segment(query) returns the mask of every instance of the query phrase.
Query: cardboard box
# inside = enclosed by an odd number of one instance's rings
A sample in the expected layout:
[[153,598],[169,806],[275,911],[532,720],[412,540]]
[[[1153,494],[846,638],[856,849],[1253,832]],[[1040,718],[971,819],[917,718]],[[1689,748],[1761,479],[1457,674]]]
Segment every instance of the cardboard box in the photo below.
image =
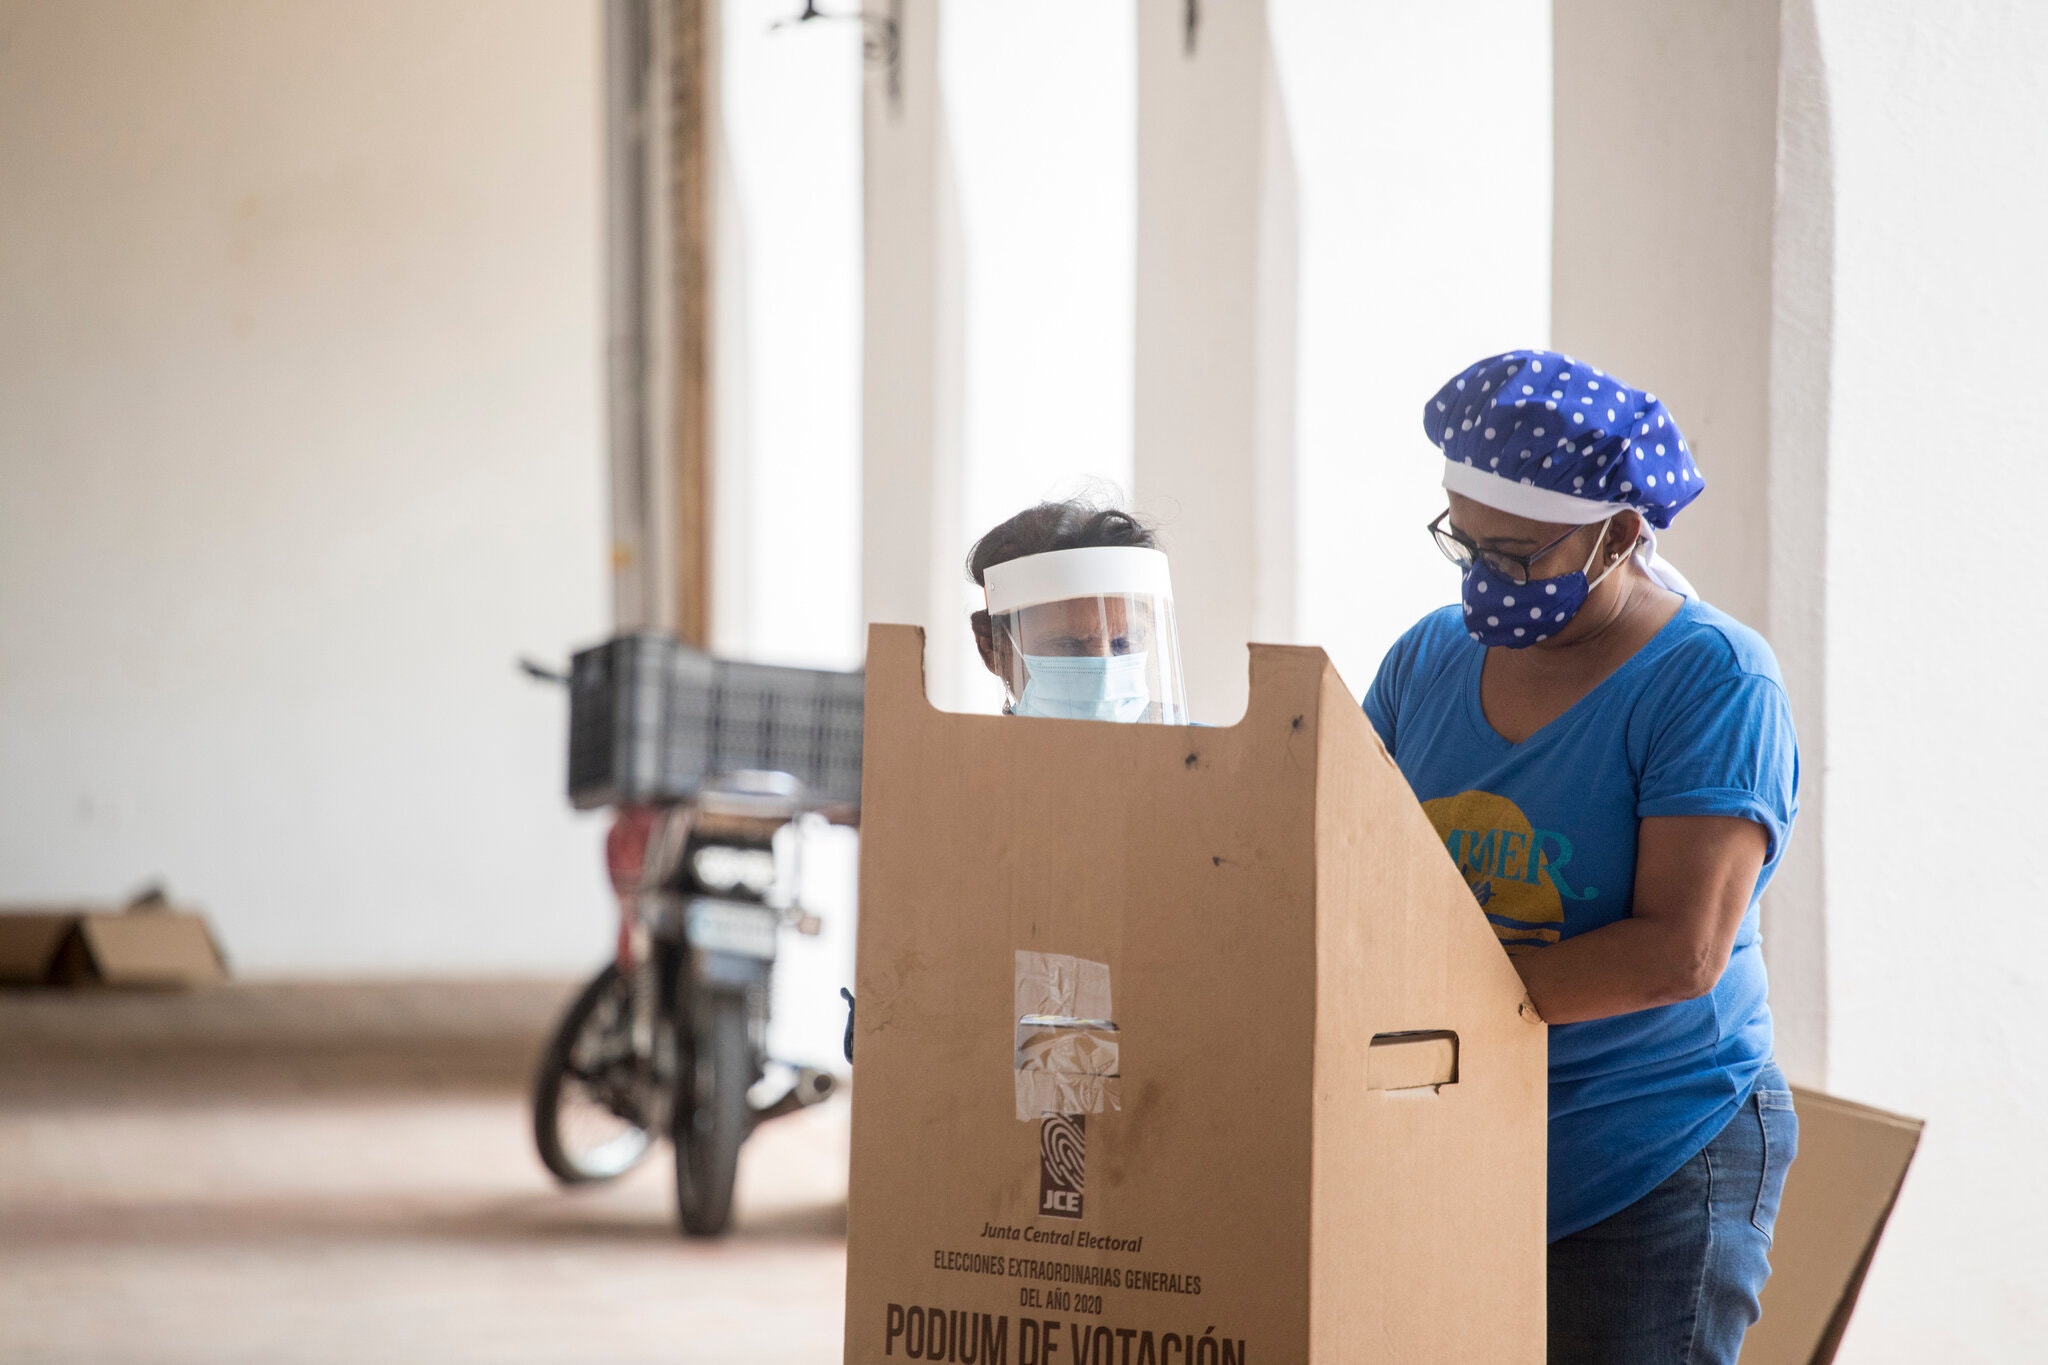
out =
[[15,985],[97,985],[135,987],[183,987],[218,983],[227,980],[225,959],[203,915],[146,900],[121,911],[97,911],[76,907],[28,907],[0,910],[0,983]]
[[1248,714],[1229,729],[1093,724],[939,713],[925,699],[920,630],[875,626],[869,644],[845,1360],[997,1361],[1004,1365],[1441,1362],[1535,1365],[1545,1356],[1546,1029],[1410,790],[1321,650],[1253,646]]
[[1826,1365],[1833,1361],[1877,1246],[1919,1142],[1923,1122],[1794,1087],[1800,1129],[1798,1154],[1788,1173],[1771,1251],[1772,1274],[1761,1296],[1762,1316],[1744,1342],[1741,1365]]
[[0,910],[0,985],[38,985],[46,983],[63,941],[76,924],[79,917],[76,911],[50,910]]

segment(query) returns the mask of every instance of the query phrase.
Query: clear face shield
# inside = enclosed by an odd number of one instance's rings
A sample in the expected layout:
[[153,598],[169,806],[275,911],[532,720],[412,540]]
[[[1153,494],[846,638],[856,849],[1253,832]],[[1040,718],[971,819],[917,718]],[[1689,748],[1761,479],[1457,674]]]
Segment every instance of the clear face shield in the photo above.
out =
[[1014,714],[1044,718],[1187,724],[1188,718],[1166,556],[1159,551],[1135,547],[1093,547],[1037,554],[990,567],[984,575],[994,654]]

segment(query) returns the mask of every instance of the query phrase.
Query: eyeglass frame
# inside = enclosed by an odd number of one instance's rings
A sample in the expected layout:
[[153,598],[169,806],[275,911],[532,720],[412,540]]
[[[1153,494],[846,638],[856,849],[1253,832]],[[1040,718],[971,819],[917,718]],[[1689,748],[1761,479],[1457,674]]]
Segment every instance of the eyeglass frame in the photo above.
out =
[[[1528,555],[1517,555],[1502,551],[1486,549],[1447,522],[1452,510],[1447,508],[1426,526],[1434,542],[1447,560],[1462,568],[1480,560],[1485,555],[1488,568],[1500,573],[1520,587],[1533,580],[1533,564],[1589,525],[1604,527],[1614,519],[1611,515],[1605,521],[1576,526]],[[1468,557],[1462,559],[1453,551],[1453,546],[1466,551]]]

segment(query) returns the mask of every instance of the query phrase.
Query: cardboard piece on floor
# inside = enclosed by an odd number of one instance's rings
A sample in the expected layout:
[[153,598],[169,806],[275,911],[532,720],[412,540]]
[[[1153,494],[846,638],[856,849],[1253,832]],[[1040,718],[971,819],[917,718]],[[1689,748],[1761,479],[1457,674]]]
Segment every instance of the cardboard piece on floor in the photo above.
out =
[[1772,1273],[1761,1296],[1762,1317],[1745,1339],[1740,1365],[1827,1365],[1832,1362],[1919,1140],[1923,1122],[1795,1087],[1795,1105],[1799,1123],[1799,1152],[1788,1173],[1771,1252]]
[[0,910],[0,985],[36,985],[45,983],[64,939],[80,917],[75,910],[37,910]]
[[45,908],[0,912],[0,979],[12,984],[83,985],[174,987],[214,984],[227,979],[225,960],[202,913],[145,904],[121,911]]
[[1322,650],[1253,646],[1247,716],[1228,729],[1119,725],[940,713],[926,701],[921,630],[877,625],[869,641],[845,1361],[1003,1359],[1022,1365],[1088,1365],[1113,1360],[1535,1365],[1544,1358],[1546,1042],[1516,973],[1404,780]]

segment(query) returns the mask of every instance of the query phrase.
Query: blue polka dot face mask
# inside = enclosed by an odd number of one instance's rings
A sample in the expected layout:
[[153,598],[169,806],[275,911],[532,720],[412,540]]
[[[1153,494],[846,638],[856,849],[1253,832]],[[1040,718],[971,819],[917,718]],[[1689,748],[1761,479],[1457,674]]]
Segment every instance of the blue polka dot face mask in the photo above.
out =
[[1583,605],[1591,591],[1627,557],[1620,556],[1591,581],[1587,576],[1605,541],[1610,519],[1599,523],[1601,530],[1583,568],[1564,575],[1516,583],[1478,558],[1464,568],[1462,590],[1466,627],[1471,638],[1489,647],[1525,648],[1546,640],[1564,628]]

